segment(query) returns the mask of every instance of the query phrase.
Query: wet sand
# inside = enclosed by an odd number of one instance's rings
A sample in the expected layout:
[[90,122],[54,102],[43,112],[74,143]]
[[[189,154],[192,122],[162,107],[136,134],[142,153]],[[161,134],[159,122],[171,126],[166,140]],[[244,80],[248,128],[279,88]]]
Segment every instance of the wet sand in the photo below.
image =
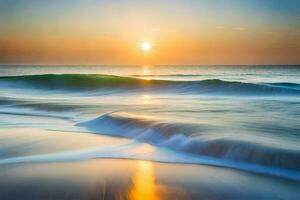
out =
[[[160,163],[148,161],[120,159],[92,159],[87,160],[56,162],[49,162],[0,164],[0,200],[18,200],[53,199],[57,200],[124,199],[150,199],[220,199],[297,199],[300,195],[300,182],[296,181],[225,168],[202,165]],[[83,135],[76,133],[64,134],[60,132],[53,132],[23,129],[8,129],[0,131],[1,158],[5,158],[18,155],[36,154],[38,152],[55,152],[67,149],[91,147],[101,145],[111,145],[115,143],[114,139],[89,134]],[[25,143],[32,148],[18,149]],[[126,144],[126,139],[118,141]],[[14,151],[16,153],[8,153]]]
[[298,182],[269,177],[233,170],[208,166],[196,165],[173,164],[157,163],[146,161],[139,161],[115,159],[96,159],[91,160],[72,162],[48,163],[22,164],[12,164],[0,166],[0,199],[11,199],[15,200],[24,199],[86,199],[192,199],[297,199],[299,196],[300,183]]

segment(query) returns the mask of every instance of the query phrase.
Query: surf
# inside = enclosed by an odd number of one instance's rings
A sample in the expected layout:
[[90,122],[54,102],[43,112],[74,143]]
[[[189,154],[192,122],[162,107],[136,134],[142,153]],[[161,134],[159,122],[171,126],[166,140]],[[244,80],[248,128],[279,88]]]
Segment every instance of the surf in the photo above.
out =
[[[163,146],[156,146],[139,141],[120,141],[113,145],[104,143],[96,147],[95,144],[90,145],[91,141],[88,143],[84,142],[90,137],[93,137],[94,142],[99,137],[101,139],[117,141],[121,139],[105,136],[93,136],[88,133],[69,133],[58,132],[58,136],[55,131],[49,131],[45,134],[36,137],[38,138],[28,136],[25,148],[24,146],[24,142],[9,145],[7,146],[13,145],[15,152],[12,154],[4,148],[4,155],[1,155],[0,161],[0,165],[8,165],[13,164],[62,162],[78,161],[96,159],[118,159],[139,160],[143,160],[166,163],[181,164],[197,164],[241,170],[259,174],[268,175],[298,181],[300,180],[300,175],[299,171],[272,166],[257,165],[253,163],[241,162],[223,159],[202,155],[196,156],[190,153],[171,149]],[[51,148],[49,153],[47,149],[55,141],[47,140],[44,144],[40,144],[41,137],[51,137],[52,134],[55,137],[63,135],[73,142],[74,136],[78,137],[80,135],[82,143],[89,146],[87,147],[69,150],[67,146],[65,149],[59,149],[63,147],[58,147],[58,151]],[[22,135],[29,135],[25,131]],[[38,153],[42,148],[44,152]],[[71,146],[75,144],[69,143]]]
[[226,81],[218,79],[210,79],[194,81],[156,80],[150,80],[141,78],[126,76],[105,75],[91,74],[45,74],[43,75],[32,75],[12,76],[0,77],[0,87],[6,88],[4,87],[24,88],[46,90],[82,91],[116,90],[119,92],[145,91],[152,92],[162,92],[184,94],[200,94],[207,95],[211,94],[215,95],[246,96],[244,95],[257,96],[282,96],[287,95],[300,96],[300,84],[294,83],[253,83],[233,81]]
[[175,123],[169,123],[144,116],[140,117],[126,113],[107,113],[97,118],[76,124],[78,126],[86,127],[90,131],[100,134],[104,134],[112,136],[118,136],[133,139],[139,141],[146,142],[155,146],[167,148],[178,151],[186,152],[194,155],[205,156],[227,160],[273,167],[283,168],[293,170],[300,170],[300,164],[298,161],[300,158],[300,150],[283,148],[267,145],[253,141],[250,141],[218,137],[214,138],[207,138],[201,135],[201,130],[205,130],[205,127],[197,126],[193,124]]

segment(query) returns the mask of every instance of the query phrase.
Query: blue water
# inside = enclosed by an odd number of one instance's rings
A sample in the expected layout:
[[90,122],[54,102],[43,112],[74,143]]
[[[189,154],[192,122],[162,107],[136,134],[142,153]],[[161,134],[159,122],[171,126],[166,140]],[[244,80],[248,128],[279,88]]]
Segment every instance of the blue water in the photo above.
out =
[[[116,137],[125,137],[131,140],[133,144],[126,147],[134,149],[137,144],[149,144],[155,147],[159,153],[155,153],[151,156],[142,154],[137,156],[126,153],[113,154],[120,146],[105,151],[100,149],[84,152],[69,152],[65,156],[63,151],[57,155],[60,159],[69,158],[75,159],[95,157],[114,157],[138,159],[148,159],[156,161],[209,164],[287,177],[300,180],[300,66],[34,66],[28,65],[24,66],[0,66],[0,128],[21,128],[28,127],[54,130],[88,132]],[[36,157],[30,157],[28,161],[52,159],[54,155],[40,155]],[[9,161],[24,161],[28,158],[13,158]],[[1,164],[8,160],[0,160]]]

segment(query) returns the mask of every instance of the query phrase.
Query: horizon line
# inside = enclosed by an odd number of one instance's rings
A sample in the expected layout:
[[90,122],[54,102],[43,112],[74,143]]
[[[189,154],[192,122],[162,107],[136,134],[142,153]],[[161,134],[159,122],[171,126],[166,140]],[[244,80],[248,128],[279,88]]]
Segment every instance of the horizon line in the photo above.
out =
[[285,63],[279,64],[102,64],[98,63],[92,64],[70,64],[72,63],[66,64],[62,64],[58,63],[54,64],[40,63],[0,63],[0,66],[26,66],[31,65],[50,66],[94,66],[138,66],[146,66],[144,65],[153,66],[285,66],[283,65],[290,66],[300,66],[300,63],[296,64],[283,64]]

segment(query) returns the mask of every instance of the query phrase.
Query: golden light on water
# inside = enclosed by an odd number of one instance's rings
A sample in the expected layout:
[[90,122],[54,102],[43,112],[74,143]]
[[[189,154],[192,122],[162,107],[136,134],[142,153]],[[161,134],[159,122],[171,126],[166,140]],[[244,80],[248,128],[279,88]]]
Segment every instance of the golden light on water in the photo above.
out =
[[145,99],[150,99],[150,95],[142,95],[142,98]]
[[145,94],[141,96],[142,102],[144,104],[148,104],[148,105],[153,103],[152,100],[151,96],[147,94]]
[[147,76],[151,74],[151,70],[149,69],[152,68],[148,65],[143,65],[142,68],[142,74],[143,76]]
[[149,161],[138,161],[137,164],[137,169],[136,173],[133,177],[132,180],[133,184],[132,188],[129,193],[129,199],[134,200],[155,200],[159,199],[158,192],[156,186],[155,180],[153,163]]

